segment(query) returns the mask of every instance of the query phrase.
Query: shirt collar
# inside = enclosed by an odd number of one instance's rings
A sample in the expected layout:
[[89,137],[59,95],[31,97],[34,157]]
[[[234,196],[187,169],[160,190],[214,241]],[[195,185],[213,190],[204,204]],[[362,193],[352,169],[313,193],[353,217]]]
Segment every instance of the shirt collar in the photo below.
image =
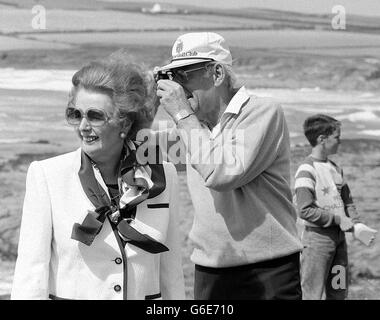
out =
[[211,131],[211,138],[214,139],[220,133],[221,129],[221,122],[225,116],[225,115],[230,114],[237,114],[240,112],[241,108],[245,102],[249,99],[250,99],[250,96],[244,86],[242,86],[236,93],[232,98],[229,103],[222,115],[219,122],[217,124]]
[[222,116],[229,113],[232,114],[237,114],[239,113],[242,106],[250,97],[250,96],[247,91],[247,90],[243,85],[232,98],[224,112]]

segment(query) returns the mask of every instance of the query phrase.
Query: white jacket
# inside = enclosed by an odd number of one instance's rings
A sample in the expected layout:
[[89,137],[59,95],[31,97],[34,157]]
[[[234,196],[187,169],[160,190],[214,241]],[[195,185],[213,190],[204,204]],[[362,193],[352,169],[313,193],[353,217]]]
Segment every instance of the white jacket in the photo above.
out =
[[166,189],[154,198],[148,199],[137,206],[136,217],[134,226],[137,230],[150,236],[166,245],[171,250],[158,254],[151,254],[131,244],[127,244],[124,251],[120,249],[108,219],[90,247],[71,238],[73,223],[82,223],[88,211],[95,209],[83,190],[78,174],[81,161],[81,149],[76,151],[42,161],[33,162],[29,168],[26,181],[26,189],[20,233],[18,252],[11,299],[46,299],[50,298],[79,299],[148,299],[159,298],[161,293],[163,299],[184,299],[185,295],[180,243],[177,221],[178,209],[178,197],[177,174],[173,164],[165,163]]

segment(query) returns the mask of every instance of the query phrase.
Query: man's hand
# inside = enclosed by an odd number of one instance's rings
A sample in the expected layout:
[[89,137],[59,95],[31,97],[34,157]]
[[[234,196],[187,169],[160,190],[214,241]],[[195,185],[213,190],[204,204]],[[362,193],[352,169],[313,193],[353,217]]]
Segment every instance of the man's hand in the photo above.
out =
[[336,215],[335,214],[334,219],[335,223],[340,226],[340,229],[344,232],[353,231],[354,224],[353,223],[351,219],[347,217],[343,217]]
[[185,91],[184,91],[183,87],[174,81],[170,80],[159,80],[157,86],[157,95],[160,100],[160,104],[173,119],[180,110],[186,110],[190,112],[194,112],[190,102],[186,97]]

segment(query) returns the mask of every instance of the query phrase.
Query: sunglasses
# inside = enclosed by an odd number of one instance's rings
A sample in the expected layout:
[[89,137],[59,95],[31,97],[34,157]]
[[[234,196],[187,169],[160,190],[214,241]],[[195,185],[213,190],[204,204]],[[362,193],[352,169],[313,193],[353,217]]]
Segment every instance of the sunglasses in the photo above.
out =
[[207,72],[207,68],[211,65],[208,63],[202,66],[197,68],[187,69],[174,69],[170,70],[173,76],[173,80],[181,83],[185,83],[189,81],[189,74],[193,72],[201,70],[206,70]]
[[110,118],[104,110],[94,108],[90,108],[85,111],[87,112],[84,112],[80,109],[73,107],[67,107],[65,113],[65,117],[69,125],[78,126],[79,126],[84,116],[88,122],[91,126],[97,127],[102,126],[107,123]]

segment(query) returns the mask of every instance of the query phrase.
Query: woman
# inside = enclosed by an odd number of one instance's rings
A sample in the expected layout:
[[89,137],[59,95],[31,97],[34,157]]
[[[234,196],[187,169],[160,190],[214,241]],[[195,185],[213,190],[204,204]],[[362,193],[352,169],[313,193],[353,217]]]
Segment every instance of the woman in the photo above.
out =
[[66,111],[66,119],[74,128],[80,140],[81,147],[76,151],[46,160],[33,162],[28,170],[17,260],[11,299],[185,299],[184,286],[178,230],[176,219],[178,213],[177,178],[176,170],[172,164],[141,164],[136,157],[138,145],[134,140],[139,129],[148,127],[151,122],[152,101],[149,97],[145,74],[135,65],[122,63],[120,58],[99,62],[93,62],[79,70],[72,79],[73,86]]

